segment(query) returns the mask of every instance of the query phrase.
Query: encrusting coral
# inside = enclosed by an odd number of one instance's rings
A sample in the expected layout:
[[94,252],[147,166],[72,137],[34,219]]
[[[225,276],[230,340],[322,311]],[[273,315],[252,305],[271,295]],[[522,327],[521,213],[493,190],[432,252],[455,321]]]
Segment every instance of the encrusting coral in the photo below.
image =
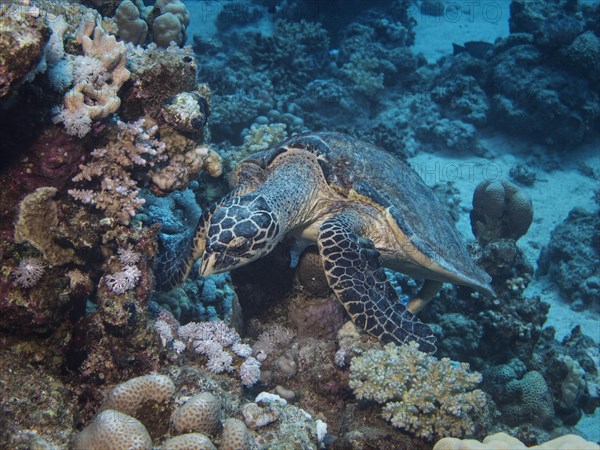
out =
[[373,400],[384,405],[383,416],[395,426],[413,432],[418,436],[428,439],[449,435],[460,436],[477,434],[491,417],[493,403],[483,391],[474,388],[481,382],[481,375],[476,372],[470,372],[468,364],[458,364],[445,357],[440,360],[418,350],[417,344],[413,342],[401,347],[389,343],[382,349],[376,348],[354,358],[351,363],[349,384],[357,398]]
[[528,447],[519,440],[504,433],[497,433],[486,437],[482,442],[470,439],[462,440],[450,437],[444,438],[437,442],[432,450],[512,450],[527,449],[550,450],[599,450],[600,446],[593,442],[587,441],[579,436],[571,434],[565,435],[541,444],[530,447]]
[[51,265],[59,265],[71,262],[79,262],[73,249],[61,246],[56,242],[62,237],[56,231],[59,224],[59,205],[53,200],[57,193],[57,189],[52,187],[41,187],[23,198],[19,206],[19,215],[15,227],[15,243],[27,242],[41,252],[47,262]]

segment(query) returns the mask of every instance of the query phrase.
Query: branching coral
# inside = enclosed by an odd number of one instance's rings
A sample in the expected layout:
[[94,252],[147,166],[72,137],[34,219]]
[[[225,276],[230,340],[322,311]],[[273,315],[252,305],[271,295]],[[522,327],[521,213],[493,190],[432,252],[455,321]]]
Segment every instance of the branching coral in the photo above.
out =
[[384,418],[390,420],[394,426],[410,431],[421,437],[429,439],[448,435],[457,436],[476,434],[490,417],[492,403],[484,392],[475,388],[481,380],[481,375],[476,372],[470,372],[468,364],[458,364],[447,358],[439,360],[418,350],[418,346],[414,342],[400,347],[388,343],[383,349],[372,349],[353,359],[351,363],[349,385],[359,399],[374,400],[385,405],[383,411]]
[[352,55],[349,61],[341,68],[341,72],[352,84],[352,89],[359,94],[363,94],[368,98],[374,98],[384,87],[384,74],[379,70],[380,63],[376,58],[372,57],[365,58],[359,55]]
[[75,76],[74,85],[65,95],[62,106],[54,109],[54,123],[62,122],[69,134],[83,137],[90,131],[92,121],[104,118],[118,109],[121,103],[118,92],[121,87],[130,77],[130,73],[126,67],[126,46],[121,42],[117,42],[115,37],[108,34],[97,24],[94,16],[85,16],[77,36],[77,41],[81,44],[84,56],[79,56],[72,59],[71,66]]
[[155,126],[147,127],[142,119],[132,123],[118,122],[118,137],[105,148],[97,149],[92,152],[92,161],[81,166],[81,173],[74,177],[72,181],[79,182],[85,181],[97,183],[96,180],[100,180],[99,185],[92,189],[72,189],[67,192],[76,199],[88,204],[92,204],[105,211],[107,217],[120,223],[127,225],[130,219],[144,203],[144,199],[138,198],[139,190],[136,182],[132,177],[132,171],[138,167],[152,167],[155,163],[166,159],[165,150],[165,144],[153,137],[159,129]]

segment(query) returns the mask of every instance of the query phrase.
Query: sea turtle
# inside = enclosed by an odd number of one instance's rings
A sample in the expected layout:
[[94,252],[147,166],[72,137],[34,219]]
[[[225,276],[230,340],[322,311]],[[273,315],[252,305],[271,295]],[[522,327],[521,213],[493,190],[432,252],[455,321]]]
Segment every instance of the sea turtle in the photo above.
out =
[[[383,150],[340,133],[320,132],[295,136],[271,148],[248,156],[235,168],[230,177],[232,191],[221,200],[205,210],[199,221],[193,238],[184,251],[174,250],[165,253],[158,278],[176,285],[186,277],[194,261],[200,258],[200,275],[204,276],[238,268],[266,255],[287,235],[301,242],[317,244],[328,283],[349,314],[355,324],[383,342],[403,343],[417,340],[422,351],[435,352],[435,339],[430,328],[414,316],[439,290],[444,282],[468,286],[493,296],[489,276],[470,259],[466,247],[449,216],[433,193],[409,166]],[[386,278],[384,266],[426,281],[418,295],[409,302],[406,310],[400,303],[396,291]]]

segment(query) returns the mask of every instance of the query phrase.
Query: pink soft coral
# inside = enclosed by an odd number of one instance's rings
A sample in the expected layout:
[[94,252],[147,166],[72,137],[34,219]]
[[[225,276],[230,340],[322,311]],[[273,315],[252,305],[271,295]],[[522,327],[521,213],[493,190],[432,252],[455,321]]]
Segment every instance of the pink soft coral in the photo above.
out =
[[31,287],[38,283],[45,271],[45,264],[40,258],[30,257],[22,260],[17,268],[15,268],[12,275],[16,283],[22,287],[27,288]]

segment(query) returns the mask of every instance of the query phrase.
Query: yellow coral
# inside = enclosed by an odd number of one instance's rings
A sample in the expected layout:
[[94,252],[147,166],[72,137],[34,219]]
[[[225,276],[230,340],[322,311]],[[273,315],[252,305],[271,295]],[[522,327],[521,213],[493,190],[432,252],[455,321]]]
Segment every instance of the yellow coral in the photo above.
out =
[[418,345],[412,342],[401,347],[391,344],[386,345],[383,349],[372,349],[353,359],[351,364],[349,385],[359,399],[370,399],[382,403],[386,403],[383,409],[383,417],[391,421],[392,425],[412,432],[421,437],[428,438],[447,435],[461,436],[474,434],[491,417],[492,405],[487,395],[482,390],[474,389],[481,380],[481,374],[474,372],[470,372],[468,364],[458,364],[446,358],[439,360],[418,350]]
[[600,450],[600,446],[592,442],[586,440],[576,435],[568,434],[539,445],[528,447],[519,440],[504,433],[496,433],[485,438],[482,442],[470,439],[461,440],[456,438],[447,437],[442,439],[436,443],[433,450],[511,450],[528,449],[551,450]]

